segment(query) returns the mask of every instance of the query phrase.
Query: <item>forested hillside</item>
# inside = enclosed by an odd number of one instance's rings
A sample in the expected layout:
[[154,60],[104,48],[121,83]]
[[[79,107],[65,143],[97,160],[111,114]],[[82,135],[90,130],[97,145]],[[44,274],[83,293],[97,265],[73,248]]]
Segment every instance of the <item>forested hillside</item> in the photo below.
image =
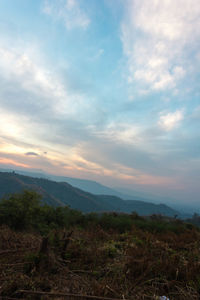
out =
[[35,178],[27,176],[20,175],[13,172],[12,173],[0,172],[0,198],[4,197],[8,194],[22,191],[26,189],[33,190],[37,192],[42,195],[42,201],[47,204],[54,206],[60,206],[67,205],[72,208],[80,210],[84,212],[101,212],[105,211],[128,212],[132,212],[134,211],[141,215],[161,214],[169,216],[173,216],[179,213],[168,206],[161,204],[160,205],[147,202],[138,201],[132,200],[133,201],[123,200],[118,197],[106,195],[96,195],[86,192],[74,187],[69,184],[65,182],[57,182],[42,178]]

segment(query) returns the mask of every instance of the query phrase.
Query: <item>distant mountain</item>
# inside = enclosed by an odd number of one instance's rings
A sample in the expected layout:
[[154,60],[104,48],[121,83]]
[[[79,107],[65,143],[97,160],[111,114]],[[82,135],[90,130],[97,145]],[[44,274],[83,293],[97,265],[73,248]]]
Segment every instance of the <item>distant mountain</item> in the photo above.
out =
[[118,192],[125,196],[124,197],[125,200],[129,200],[131,197],[131,200],[134,196],[134,199],[145,201],[151,201],[156,202],[165,201],[169,200],[167,201],[172,200],[168,198],[163,196],[160,196],[145,192],[131,189],[127,188],[120,187],[116,187],[113,189],[117,192]]
[[66,183],[59,183],[46,179],[40,178],[36,178],[20,175],[14,172],[10,173],[0,172],[0,199],[4,196],[15,192],[19,192],[23,190],[28,189],[34,190],[41,194],[44,203],[54,206],[61,206],[68,205],[73,208],[81,210],[85,212],[94,211],[100,211],[104,209],[104,207],[100,205],[99,201],[91,194],[87,193],[75,188],[70,185]]
[[101,201],[103,201],[113,207],[115,211],[120,211],[124,212],[129,213],[134,211],[141,215],[145,215],[160,214],[168,216],[180,215],[180,213],[179,212],[164,204],[156,204],[148,202],[141,201],[135,200],[123,200],[119,198],[114,196],[105,195],[101,195],[96,197],[100,197]]
[[119,196],[117,197],[123,198],[123,194],[114,190],[95,181],[82,179],[78,178],[74,178],[63,176],[58,176],[49,174],[42,172],[33,172],[21,170],[17,170],[7,169],[9,170],[4,169],[0,169],[0,171],[4,171],[10,172],[14,171],[19,174],[38,178],[44,178],[52,180],[58,182],[66,182],[72,185],[73,186],[83,190],[87,192],[99,195],[103,194],[110,195]]
[[163,204],[157,205],[152,203],[148,203],[140,201],[129,200],[127,201],[115,196],[105,195],[95,195],[74,187],[66,182],[56,182],[48,179],[42,178],[36,178],[28,176],[20,175],[14,172],[0,172],[0,198],[4,197],[9,194],[16,192],[19,192],[25,189],[29,189],[34,190],[38,192],[42,195],[43,202],[53,206],[59,206],[68,205],[72,208],[80,210],[84,212],[99,212],[108,211],[125,212],[129,213],[135,210],[139,215],[161,214],[169,216],[173,216],[178,213],[178,212],[167,206]]
[[150,202],[154,202],[154,199],[152,195],[149,196],[140,192],[121,188],[115,188],[113,189],[104,185],[101,184],[95,181],[82,179],[78,178],[74,178],[63,176],[58,176],[45,173],[41,171],[39,173],[38,171],[34,172],[21,170],[5,169],[1,169],[0,167],[0,171],[5,172],[10,172],[14,171],[19,174],[38,178],[44,178],[52,180],[58,182],[66,182],[72,185],[73,186],[83,190],[90,193],[98,195],[110,195],[115,196],[121,198],[125,200],[141,200],[147,202],[152,201]]

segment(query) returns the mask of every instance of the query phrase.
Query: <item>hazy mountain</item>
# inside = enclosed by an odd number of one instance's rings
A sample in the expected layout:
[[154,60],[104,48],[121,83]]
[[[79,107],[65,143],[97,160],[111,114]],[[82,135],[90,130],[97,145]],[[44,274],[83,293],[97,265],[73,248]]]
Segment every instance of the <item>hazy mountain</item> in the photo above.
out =
[[133,198],[139,200],[151,202],[153,201],[155,203],[166,203],[170,205],[174,205],[175,202],[176,204],[176,200],[170,197],[167,197],[163,195],[159,195],[153,194],[148,192],[140,191],[133,189],[126,188],[120,187],[116,187],[113,189],[117,192],[118,192],[125,196],[124,197],[123,199],[128,200]]
[[13,172],[11,173],[4,173],[0,173],[0,198],[11,193],[18,192],[27,189],[35,190],[42,195],[43,202],[53,206],[59,206],[68,205],[73,208],[81,210],[86,212],[89,211],[99,211],[105,208],[100,205],[99,201],[94,197],[88,193],[82,191],[73,187],[66,183],[58,183],[47,179],[39,178],[35,178],[17,174]]
[[6,169],[1,169],[0,167],[0,171],[5,172],[10,172],[14,171],[18,173],[23,175],[28,176],[39,178],[44,178],[52,180],[58,182],[66,182],[77,188],[84,190],[84,191],[98,195],[110,195],[114,196],[119,197],[125,200],[140,200],[150,202],[148,201],[155,202],[153,201],[161,203],[159,202],[157,198],[155,200],[153,195],[149,195],[149,197],[147,193],[144,193],[127,189],[119,188],[114,188],[114,189],[101,184],[95,181],[82,179],[78,178],[74,178],[63,176],[58,176],[50,174],[45,173],[41,171],[40,172],[36,171],[36,172],[20,170]]
[[111,188],[101,184],[95,181],[82,179],[78,178],[74,178],[63,176],[58,176],[46,173],[42,170],[34,169],[18,169],[13,169],[8,165],[6,169],[0,168],[0,171],[5,172],[10,172],[14,171],[18,173],[23,175],[28,176],[39,178],[44,178],[55,181],[60,182],[66,182],[74,186],[87,192],[92,193],[98,195],[110,195],[118,197],[124,200],[136,200],[153,203],[157,204],[164,203],[171,207],[175,210],[181,212],[181,218],[190,218],[194,212],[198,212],[200,210],[195,207],[187,206],[180,203],[178,205],[176,200],[168,197],[153,194],[146,192],[120,187]]
[[21,191],[25,189],[30,189],[35,190],[41,194],[44,202],[50,205],[57,206],[69,205],[71,208],[78,209],[84,212],[89,212],[94,211],[98,212],[107,211],[113,211],[130,212],[135,211],[142,215],[147,215],[155,213],[158,214],[158,213],[170,216],[174,216],[178,212],[163,204],[157,205],[152,203],[148,203],[139,201],[128,201],[120,199],[119,197],[107,195],[95,195],[74,187],[66,182],[56,182],[48,179],[42,178],[36,178],[28,176],[20,175],[14,172],[0,172],[0,198],[12,193]]

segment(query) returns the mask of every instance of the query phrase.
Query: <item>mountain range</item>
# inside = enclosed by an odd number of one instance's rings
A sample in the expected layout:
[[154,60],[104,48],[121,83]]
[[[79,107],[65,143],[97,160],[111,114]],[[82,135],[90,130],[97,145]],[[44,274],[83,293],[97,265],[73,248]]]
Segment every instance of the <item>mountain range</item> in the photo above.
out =
[[91,180],[61,176],[54,175],[38,170],[32,169],[34,170],[29,171],[22,169],[14,169],[8,168],[6,169],[0,168],[0,172],[12,172],[14,171],[19,174],[32,177],[40,178],[44,178],[58,182],[67,182],[73,186],[83,190],[90,193],[98,195],[110,195],[120,197],[121,199],[128,200],[132,199],[137,200],[141,200],[145,202],[159,203],[163,202],[164,203],[168,203],[170,198],[150,194],[150,193],[133,190],[125,188],[115,187],[117,188],[111,188],[107,186],[101,184],[95,181]]
[[[42,201],[47,204],[54,206],[62,206],[67,205],[72,208],[80,210],[84,212],[98,212],[113,211],[130,213],[134,211],[141,215],[162,214],[162,215],[173,216],[179,214],[177,211],[164,204],[157,204],[136,200],[124,200],[112,194],[107,195],[103,192],[111,192],[113,190],[96,183],[96,187],[102,192],[102,195],[93,194],[73,186],[67,182],[66,183],[67,178],[59,177],[66,180],[58,182],[45,178],[41,178],[22,175],[15,172],[0,172],[0,198],[6,197],[7,195],[27,189],[36,191],[42,195]],[[80,185],[83,184],[83,180],[79,179]],[[88,185],[92,185],[90,181],[86,181]],[[40,177],[40,174],[36,175]]]

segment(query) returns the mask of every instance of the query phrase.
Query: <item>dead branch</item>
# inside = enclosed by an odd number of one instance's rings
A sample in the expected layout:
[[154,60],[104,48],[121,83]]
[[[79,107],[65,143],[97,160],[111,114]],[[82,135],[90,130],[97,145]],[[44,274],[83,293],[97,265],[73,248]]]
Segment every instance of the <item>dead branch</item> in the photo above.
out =
[[2,264],[1,262],[1,266],[9,266],[7,267],[11,266],[22,265],[28,264],[31,264],[33,262],[20,262],[20,263],[6,264]]
[[[96,300],[122,300],[122,299],[116,298],[111,298],[96,296],[88,295],[78,294],[64,293],[46,292],[37,291],[25,290],[19,290],[15,293],[38,295],[42,295],[55,296],[77,298],[98,299]],[[127,300],[125,299],[123,299],[123,300]]]
[[10,250],[6,250],[0,251],[0,255],[14,253],[24,252],[29,251],[35,250],[38,248],[36,247],[32,248],[22,249]]

